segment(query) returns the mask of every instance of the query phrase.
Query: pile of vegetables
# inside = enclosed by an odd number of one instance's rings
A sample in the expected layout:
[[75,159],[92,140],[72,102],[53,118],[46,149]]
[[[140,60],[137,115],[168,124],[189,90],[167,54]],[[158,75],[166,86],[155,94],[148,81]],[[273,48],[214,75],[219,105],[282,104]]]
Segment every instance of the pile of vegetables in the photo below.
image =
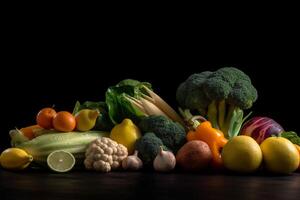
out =
[[[264,151],[269,148],[265,141],[269,138],[274,136],[284,138],[292,144],[292,151],[297,150],[299,154],[295,161],[299,160],[300,150],[300,138],[294,131],[285,132],[282,126],[272,119],[267,117],[254,117],[247,121],[252,112],[246,111],[251,108],[258,97],[257,90],[252,84],[250,77],[240,70],[233,67],[224,67],[213,72],[207,71],[191,75],[177,87],[176,98],[179,106],[178,112],[160,97],[150,83],[131,79],[125,79],[113,86],[108,87],[103,100],[96,102],[91,101],[81,102],[77,101],[72,112],[64,111],[56,112],[55,108],[43,108],[37,113],[35,124],[19,129],[14,129],[9,132],[12,147],[1,153],[0,164],[3,168],[11,170],[23,170],[31,166],[47,167],[56,172],[68,172],[75,166],[100,172],[121,171],[154,170],[158,172],[168,172],[176,169],[191,172],[198,172],[205,169],[224,170],[224,164],[222,154],[223,148],[231,141],[239,135],[246,135],[243,137],[251,137],[256,145],[256,150],[261,151],[259,145],[263,143]],[[229,153],[225,153],[227,158]],[[244,140],[243,138],[235,141]]]

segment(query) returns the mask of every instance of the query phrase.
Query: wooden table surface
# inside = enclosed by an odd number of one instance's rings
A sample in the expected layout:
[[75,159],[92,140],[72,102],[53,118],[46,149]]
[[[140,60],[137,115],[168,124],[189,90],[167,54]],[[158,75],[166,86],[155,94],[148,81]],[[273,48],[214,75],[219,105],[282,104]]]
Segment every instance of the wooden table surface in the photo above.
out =
[[103,174],[94,172],[80,171],[73,171],[69,173],[61,174],[52,173],[48,171],[36,171],[16,172],[6,171],[0,169],[0,199],[38,199],[42,200],[47,199],[118,199],[122,200],[127,199],[183,199],[187,200],[194,199],[231,199],[235,200],[242,199],[266,199],[270,200],[285,199],[300,199],[300,173],[295,173],[288,176],[278,176],[262,174],[246,175],[237,175],[225,173],[208,173],[196,174],[178,173],[163,174],[151,172],[115,172]]

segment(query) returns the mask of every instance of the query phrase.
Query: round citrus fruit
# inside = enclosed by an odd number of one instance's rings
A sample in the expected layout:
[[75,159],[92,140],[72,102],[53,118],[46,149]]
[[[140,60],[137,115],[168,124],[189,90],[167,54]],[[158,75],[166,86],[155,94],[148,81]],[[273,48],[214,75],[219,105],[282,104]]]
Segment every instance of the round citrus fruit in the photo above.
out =
[[56,172],[66,172],[71,170],[74,166],[76,161],[73,155],[70,153],[66,151],[61,150],[57,150],[48,155],[47,160],[47,164],[50,169]]
[[53,128],[52,121],[55,115],[56,115],[56,111],[52,108],[45,108],[41,109],[38,113],[36,117],[36,123],[41,127],[45,129],[49,129]]
[[[297,150],[298,150],[299,156],[300,158],[300,146],[295,144],[294,144]],[[300,169],[300,159],[299,161],[298,172]]]
[[294,171],[298,168],[299,164],[299,154],[297,149],[294,144],[287,139],[282,137],[270,137],[265,140],[264,140],[260,146],[263,154],[264,160],[264,165],[266,168],[268,170],[275,173],[279,173],[286,174],[290,173]]
[[262,152],[259,145],[257,143],[254,139],[248,136],[237,136],[228,141],[228,142],[224,147],[222,151],[222,159],[225,167],[230,170],[238,172],[242,172],[247,173],[253,172],[259,168],[261,164],[262,160]]
[[61,111],[57,113],[53,119],[53,125],[54,129],[60,131],[65,132],[69,132],[75,129],[76,125],[76,121],[74,116],[70,113],[66,111]]

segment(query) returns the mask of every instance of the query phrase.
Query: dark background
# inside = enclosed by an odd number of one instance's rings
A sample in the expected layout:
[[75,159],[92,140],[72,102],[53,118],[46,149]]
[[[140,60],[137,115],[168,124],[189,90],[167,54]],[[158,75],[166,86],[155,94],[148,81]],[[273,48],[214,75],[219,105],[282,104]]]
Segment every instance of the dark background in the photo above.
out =
[[228,20],[220,18],[207,20],[194,21],[179,19],[144,19],[139,21],[137,16],[131,19],[120,17],[112,20],[102,19],[80,19],[67,17],[55,18],[53,14],[41,19],[37,16],[28,15],[12,17],[5,21],[3,28],[1,69],[1,93],[2,119],[0,136],[1,150],[9,146],[9,140],[8,131],[16,127],[21,128],[35,123],[35,116],[41,108],[55,105],[56,110],[63,110],[72,111],[74,105],[77,100],[103,101],[106,89],[123,79],[130,78],[151,82],[155,91],[176,109],[175,93],[178,85],[193,73],[216,69],[226,66],[234,66],[246,72],[252,79],[254,86],[258,89],[259,98],[252,108],[253,116],[259,115],[271,117],[281,124],[286,130],[294,130],[299,132],[298,119],[299,106],[298,95],[299,76],[297,70],[299,65],[298,32],[292,20],[285,20],[279,16],[260,18],[255,19],[251,17],[240,20],[235,16]]
[[[74,8],[75,4],[63,5],[39,5],[26,2],[26,6],[15,3],[10,7],[2,6],[1,16],[0,93],[1,118],[0,125],[0,151],[9,146],[8,130],[34,124],[36,114],[41,108],[54,105],[57,110],[72,110],[76,100],[104,100],[105,89],[123,79],[130,78],[151,82],[155,91],[176,109],[175,93],[179,83],[185,80],[192,73],[216,69],[225,66],[235,66],[246,72],[251,78],[258,91],[259,97],[252,109],[254,116],[258,115],[271,117],[281,124],[285,129],[300,132],[298,119],[299,107],[298,93],[299,79],[299,15],[298,6],[283,3],[269,2],[265,6],[261,1],[257,6],[254,2],[238,3],[222,5],[213,1],[213,6],[183,5],[182,1],[177,9],[173,2],[166,7],[161,4],[144,6],[133,4],[130,9],[117,3],[112,7],[89,5],[87,9],[83,4],[77,5],[81,8]],[[41,199],[39,194],[46,194],[42,198],[61,199],[72,196],[80,198],[86,195],[108,198],[135,197],[149,193],[150,196],[168,199],[182,195],[190,199],[234,198],[239,197],[246,199],[271,197],[275,199],[299,199],[299,174],[295,173],[291,176],[242,175],[196,174],[120,173],[99,174],[81,171],[67,174],[58,174],[41,171],[18,173],[0,170],[0,178],[2,199],[31,198]],[[152,191],[150,195],[148,188]]]

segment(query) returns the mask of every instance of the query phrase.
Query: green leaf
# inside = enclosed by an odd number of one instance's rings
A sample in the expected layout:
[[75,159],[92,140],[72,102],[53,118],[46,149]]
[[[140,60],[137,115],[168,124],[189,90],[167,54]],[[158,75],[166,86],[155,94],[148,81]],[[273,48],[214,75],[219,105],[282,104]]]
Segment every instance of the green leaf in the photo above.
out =
[[300,146],[300,137],[296,134],[298,133],[291,131],[287,131],[289,132],[282,132],[280,135],[280,136],[285,138],[291,141],[291,142]]
[[122,123],[120,122],[125,118],[129,118],[135,121],[139,120],[140,117],[145,116],[145,114],[125,98],[125,94],[133,97],[138,98],[142,93],[147,94],[143,87],[144,86],[151,88],[151,84],[146,82],[140,82],[136,80],[130,79],[125,79],[117,84],[116,86],[109,87],[107,91],[106,92],[106,103],[108,107],[109,115],[109,116],[111,120],[114,124]]
[[132,79],[125,79],[121,81],[116,85],[116,87],[129,86],[135,87],[141,83],[140,81]]
[[80,109],[81,104],[80,103],[79,101],[76,101],[72,114],[75,115]]

